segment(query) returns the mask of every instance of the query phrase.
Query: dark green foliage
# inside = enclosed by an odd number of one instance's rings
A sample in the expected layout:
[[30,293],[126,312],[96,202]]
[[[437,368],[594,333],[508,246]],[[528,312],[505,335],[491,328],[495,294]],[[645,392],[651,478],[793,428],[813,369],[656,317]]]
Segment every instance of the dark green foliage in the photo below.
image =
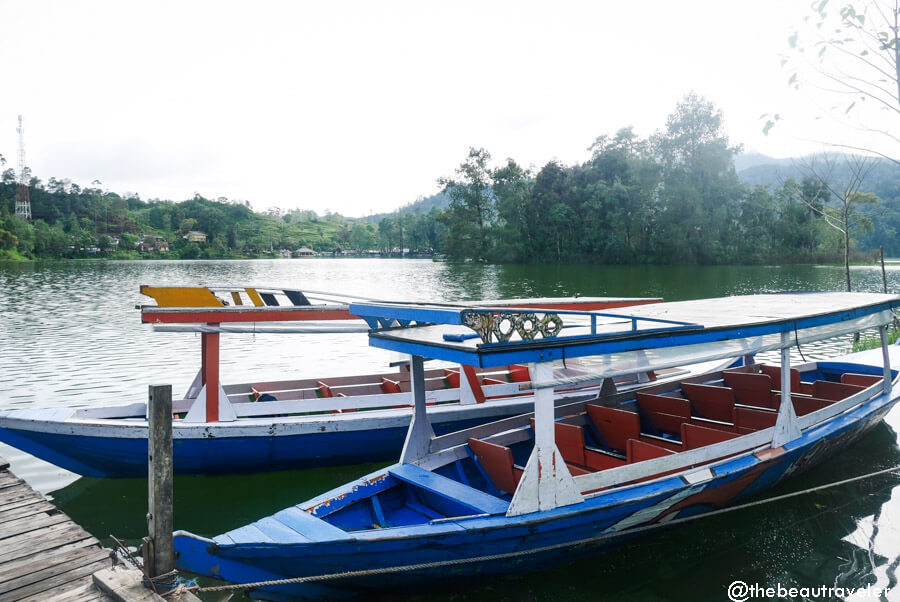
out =
[[[350,223],[338,214],[330,214],[321,220],[314,212],[273,213],[258,214],[242,203],[206,199],[199,195],[185,202],[157,201],[146,202],[135,196],[126,198],[95,188],[81,188],[67,181],[51,178],[46,185],[33,178],[30,192],[33,220],[30,224],[14,216],[15,180],[4,177],[0,184],[0,250],[13,250],[23,257],[120,257],[199,258],[266,257],[307,246],[324,253],[349,249],[365,252],[376,248],[376,228],[361,222]],[[184,238],[190,230],[206,233],[205,242],[193,242]],[[148,241],[139,249],[142,235]],[[361,229],[356,237],[352,237],[354,229]],[[168,247],[158,244],[158,240],[167,243]],[[418,230],[427,229],[419,224]]]
[[[628,127],[611,136],[599,136],[590,147],[592,158],[582,165],[568,166],[552,161],[533,174],[508,159],[505,165],[491,169],[487,150],[472,149],[454,177],[440,180],[451,200],[442,218],[448,229],[448,240],[441,250],[454,259],[505,262],[565,262],[691,264],[839,261],[845,245],[823,219],[837,203],[820,183],[811,178],[788,179],[777,186],[748,186],[740,181],[734,166],[739,147],[731,145],[723,131],[723,115],[711,102],[691,93],[676,108],[663,129],[644,141]],[[852,239],[870,246],[884,245],[889,254],[900,253],[894,234],[900,230],[900,208],[895,187],[888,204],[876,205],[886,211],[864,222],[875,229],[853,228]],[[891,179],[876,173],[879,183]]]

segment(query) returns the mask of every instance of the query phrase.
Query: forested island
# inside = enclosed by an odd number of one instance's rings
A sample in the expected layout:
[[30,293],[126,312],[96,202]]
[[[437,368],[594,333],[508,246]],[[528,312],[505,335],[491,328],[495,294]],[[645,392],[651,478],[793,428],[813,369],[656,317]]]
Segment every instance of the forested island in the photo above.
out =
[[663,128],[647,138],[639,138],[630,127],[595,139],[587,162],[570,166],[554,160],[539,168],[526,168],[512,159],[494,163],[488,150],[473,148],[452,175],[439,179],[444,193],[408,205],[388,215],[354,219],[333,212],[321,217],[313,211],[272,209],[258,214],[245,202],[195,196],[187,201],[149,200],[104,190],[99,182],[83,188],[67,179],[29,177],[32,218],[30,222],[15,216],[16,173],[8,168],[0,179],[0,258],[157,258],[178,259],[295,256],[299,254],[404,256],[441,254],[450,259],[494,262],[699,264],[840,261],[847,246],[861,252],[883,247],[887,255],[900,255],[900,168],[890,162],[852,155],[828,155],[802,159],[762,176],[759,166],[739,173],[735,165],[741,150],[724,136],[722,112],[707,100],[692,93],[676,106]]

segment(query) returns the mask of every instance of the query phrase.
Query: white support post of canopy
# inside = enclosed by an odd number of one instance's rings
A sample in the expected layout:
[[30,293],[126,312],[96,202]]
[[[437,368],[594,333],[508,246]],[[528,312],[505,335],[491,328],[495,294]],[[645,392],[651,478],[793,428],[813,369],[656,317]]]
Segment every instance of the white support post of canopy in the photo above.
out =
[[886,395],[890,395],[892,388],[892,381],[889,346],[887,332],[887,325],[882,325],[879,330],[880,330],[881,343],[883,358],[883,390]]
[[228,422],[235,421],[237,417],[235,410],[227,396],[220,382],[216,384],[218,394],[213,398],[217,401],[215,418],[211,420],[208,415],[209,401],[210,395],[207,393],[209,385],[205,383],[201,389],[198,396],[193,403],[184,418],[184,422]]
[[790,333],[784,332],[782,336],[781,363],[781,400],[771,445],[772,448],[777,448],[800,436],[800,430],[791,398],[790,381],[790,371],[791,367],[790,356]]
[[[554,396],[552,388],[537,388],[534,395],[535,419],[535,444],[525,468],[524,473],[512,499],[507,515],[513,516],[546,510],[581,502],[583,498],[555,443],[555,419]],[[547,382],[553,378],[553,368],[551,362],[542,362],[530,365],[530,373],[534,382]]]
[[426,398],[424,368],[424,358],[420,356],[411,356],[411,385],[414,402],[414,412],[401,455],[400,463],[413,463],[426,457],[429,451],[431,439],[435,436],[426,411]]

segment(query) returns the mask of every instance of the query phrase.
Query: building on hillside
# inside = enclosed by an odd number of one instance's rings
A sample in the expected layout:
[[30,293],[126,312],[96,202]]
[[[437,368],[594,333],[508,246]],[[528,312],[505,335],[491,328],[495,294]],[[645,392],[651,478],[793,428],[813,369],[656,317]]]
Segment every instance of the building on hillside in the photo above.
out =
[[183,238],[190,242],[201,243],[205,243],[207,240],[207,234],[203,232],[199,231],[188,231]]
[[303,246],[293,252],[294,257],[312,257],[316,255],[315,251],[305,246]]
[[136,246],[139,252],[169,252],[169,243],[165,238],[160,236],[145,235],[141,234]]

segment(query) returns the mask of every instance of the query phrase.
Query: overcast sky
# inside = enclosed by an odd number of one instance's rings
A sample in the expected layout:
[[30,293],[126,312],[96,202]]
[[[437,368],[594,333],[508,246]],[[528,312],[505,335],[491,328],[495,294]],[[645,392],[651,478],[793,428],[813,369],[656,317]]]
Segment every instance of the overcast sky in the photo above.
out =
[[[68,178],[83,186],[99,179],[109,191],[179,201],[195,195],[248,200],[257,211],[276,206],[360,216],[391,210],[438,191],[437,178],[452,174],[471,146],[487,148],[497,162],[507,157],[538,168],[553,159],[571,165],[589,158],[587,148],[596,137],[631,125],[642,138],[661,128],[679,100],[693,89],[723,110],[730,141],[778,158],[819,149],[805,140],[822,140],[824,124],[809,120],[809,99],[789,89],[778,55],[787,51],[787,37],[808,9],[809,0],[669,0],[502,2],[492,0],[439,2],[417,1],[156,1],[152,2],[0,0],[0,58],[5,82],[0,95],[0,152],[14,168],[17,154],[17,114],[25,115],[26,163],[41,180]],[[762,135],[761,113],[779,112],[784,119],[767,137]]]

